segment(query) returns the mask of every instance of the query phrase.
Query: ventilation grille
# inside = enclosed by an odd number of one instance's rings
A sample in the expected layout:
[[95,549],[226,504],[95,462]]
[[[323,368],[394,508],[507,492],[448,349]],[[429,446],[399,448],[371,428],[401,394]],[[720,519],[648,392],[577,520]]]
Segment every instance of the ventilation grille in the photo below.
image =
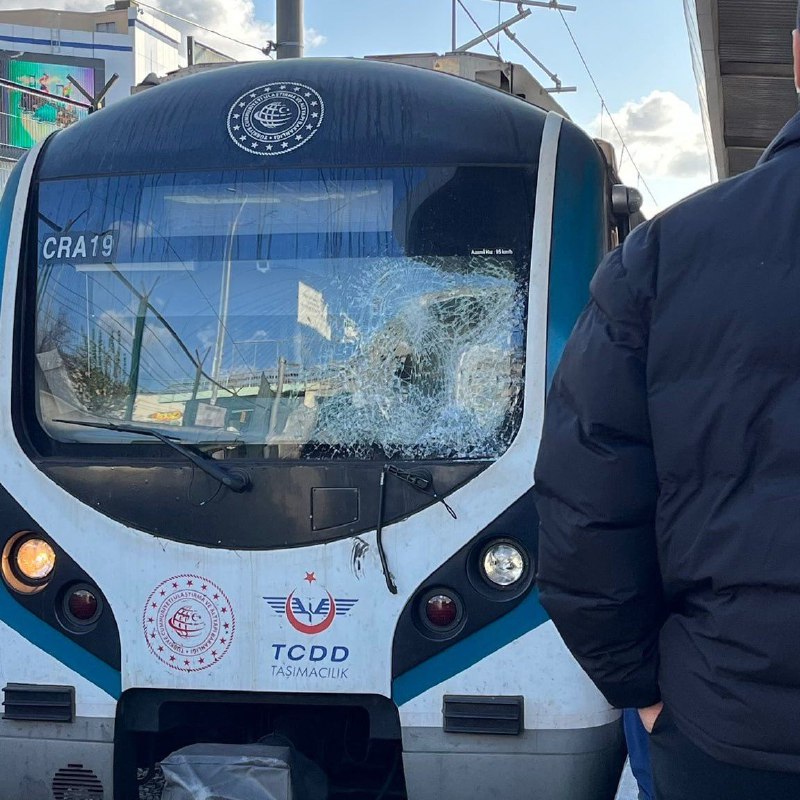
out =
[[104,800],[104,790],[101,782],[95,773],[81,764],[68,764],[67,766],[57,771],[53,779],[52,786],[53,800]]
[[3,718],[11,720],[65,722],[73,722],[75,714],[75,687],[9,683],[3,688]]
[[444,731],[450,733],[509,735],[520,735],[523,730],[523,698],[519,696],[508,696],[504,697],[492,696],[485,697],[477,696],[445,696],[443,712],[444,720]]

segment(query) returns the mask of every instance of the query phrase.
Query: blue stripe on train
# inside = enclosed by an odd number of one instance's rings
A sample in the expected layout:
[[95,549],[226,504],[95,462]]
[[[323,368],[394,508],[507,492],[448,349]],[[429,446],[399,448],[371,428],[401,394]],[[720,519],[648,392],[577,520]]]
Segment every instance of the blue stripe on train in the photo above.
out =
[[[589,283],[603,255],[605,230],[605,167],[594,143],[571,123],[564,121],[560,138],[554,201],[548,309],[547,386],[551,382],[569,336],[589,297]],[[397,705],[402,705],[443,681],[460,673],[549,620],[539,600],[538,592],[534,589],[524,602],[504,616],[398,677],[393,683],[393,698]]]
[[[17,632],[39,649],[44,651],[116,699],[121,695],[121,673],[87,651],[20,605],[13,597],[4,582],[0,579],[0,620]],[[24,159],[16,165],[9,177],[0,204],[0,288],[2,285],[13,210]],[[19,675],[22,680],[26,675]]]
[[595,144],[571,123],[563,122],[561,133],[554,207],[554,218],[551,251],[551,266],[548,305],[547,385],[550,386],[568,339],[590,296],[589,285],[604,254],[606,233],[605,190],[605,164]]
[[533,589],[526,599],[507,614],[398,677],[393,683],[392,694],[394,702],[400,706],[434,686],[452,677],[548,621],[549,617],[539,602],[537,589]]

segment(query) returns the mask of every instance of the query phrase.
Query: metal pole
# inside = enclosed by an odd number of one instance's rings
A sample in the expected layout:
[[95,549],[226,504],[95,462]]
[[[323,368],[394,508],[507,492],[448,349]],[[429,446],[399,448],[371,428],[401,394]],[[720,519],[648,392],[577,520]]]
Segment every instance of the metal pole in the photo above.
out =
[[217,405],[220,374],[222,364],[225,338],[228,334],[227,325],[233,252],[234,240],[241,215],[247,202],[247,198],[245,197],[232,225],[227,246],[226,260],[223,266],[220,294],[220,313],[218,317],[218,327],[214,355],[212,363],[212,384],[211,405]]
[[455,52],[457,45],[457,39],[456,35],[457,23],[457,0],[452,0],[452,10],[451,33],[451,52]]
[[508,38],[518,46],[542,71],[546,73],[555,84],[554,89],[546,89],[546,91],[560,93],[577,91],[577,87],[571,86],[565,88],[557,75],[549,70],[534,54],[530,49],[525,46],[509,28],[505,28],[504,32]]
[[196,401],[199,390],[201,379],[203,375],[203,364],[210,350],[207,350],[205,355],[201,360],[199,351],[195,351],[197,360],[196,365],[196,370],[191,399]]
[[553,0],[499,0],[499,2],[505,2],[520,5],[531,6],[555,10],[573,12],[577,10],[577,6],[562,4]]
[[303,0],[276,0],[276,23],[277,55],[278,59],[302,57],[304,48],[304,18]]
[[212,365],[212,383],[211,404],[216,405],[218,397],[220,374],[222,364],[225,338],[227,334],[227,323],[231,277],[233,232],[232,231],[228,251],[228,256],[223,267],[220,295],[220,314],[218,318],[218,328]]
[[91,103],[86,103],[61,96],[51,94],[51,93],[32,88],[7,79],[0,78],[0,86],[14,90],[22,93],[55,101],[68,105],[77,107],[82,109],[91,110]]
[[493,36],[497,33],[506,29],[531,15],[530,9],[524,9],[513,17],[484,32],[479,36],[456,48],[454,52],[466,52],[472,47],[484,41],[488,41]]
[[271,410],[268,433],[268,437],[273,434],[276,426],[279,407],[284,387],[285,375],[285,370],[287,362],[285,358],[280,357],[278,361],[278,370],[276,391]]
[[135,325],[131,356],[131,365],[128,384],[128,396],[126,404],[125,419],[132,420],[138,390],[141,354],[145,324],[149,302],[149,294],[143,294],[140,299]]

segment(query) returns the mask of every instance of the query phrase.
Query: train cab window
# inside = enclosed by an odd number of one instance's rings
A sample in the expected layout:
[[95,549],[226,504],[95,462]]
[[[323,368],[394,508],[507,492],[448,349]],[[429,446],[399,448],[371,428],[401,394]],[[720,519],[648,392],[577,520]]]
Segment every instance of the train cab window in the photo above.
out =
[[513,438],[521,417],[527,291],[536,171],[525,167],[440,167],[270,170],[96,177],[42,182],[38,188],[34,358],[35,403],[39,425],[53,441],[76,446],[146,441],[136,434],[73,424],[109,422],[151,428],[199,446],[239,445],[236,452],[283,458],[360,458],[489,459],[499,457]]

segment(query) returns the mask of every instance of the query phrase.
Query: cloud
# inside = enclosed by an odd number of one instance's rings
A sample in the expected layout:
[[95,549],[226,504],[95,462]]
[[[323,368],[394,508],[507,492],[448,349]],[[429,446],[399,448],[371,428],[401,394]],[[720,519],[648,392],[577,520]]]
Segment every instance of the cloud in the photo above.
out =
[[[219,36],[163,15],[164,21],[182,31],[184,35],[195,35],[201,41],[227,54],[242,60],[251,60],[261,58],[257,50],[232,41],[225,36],[262,48],[270,40],[275,40],[275,23],[257,17],[253,0],[172,0],[148,0],[148,4],[223,34]],[[103,0],[52,0],[46,4],[50,8],[77,11],[100,11],[104,6]],[[305,43],[307,48],[312,49],[321,45],[326,41],[325,37],[313,28],[307,28],[305,32]],[[39,8],[43,5],[42,0],[13,0],[14,8]]]
[[[709,179],[709,158],[700,115],[685,101],[672,92],[655,90],[641,100],[628,102],[612,116],[636,164],[646,180],[664,178],[693,180]],[[637,176],[627,155],[623,157],[621,143],[607,115],[602,119],[599,114],[589,126],[592,135],[601,136],[614,144],[624,181],[637,185]]]

